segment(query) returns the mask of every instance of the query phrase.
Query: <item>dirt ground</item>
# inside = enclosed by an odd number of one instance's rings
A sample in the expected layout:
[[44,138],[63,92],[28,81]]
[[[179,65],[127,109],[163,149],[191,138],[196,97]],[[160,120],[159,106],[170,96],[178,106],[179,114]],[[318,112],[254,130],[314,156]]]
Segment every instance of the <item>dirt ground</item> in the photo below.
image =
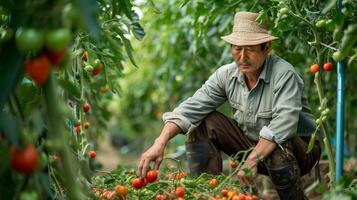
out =
[[[136,166],[137,161],[138,157],[132,157],[122,156],[119,150],[111,145],[109,138],[105,138],[99,141],[99,148],[97,151],[97,161],[103,165],[101,170],[106,171],[110,171],[115,169],[119,165],[129,165]],[[260,175],[256,179],[255,183],[257,187],[258,194],[262,199],[271,200],[279,199],[277,193],[268,177]],[[319,166],[320,164],[320,176],[323,184],[326,185],[328,182],[328,178],[327,176],[329,168],[329,164],[327,160],[321,160]],[[305,189],[307,188],[316,180],[315,169],[313,169],[310,173],[302,177],[303,185]],[[350,159],[345,162],[344,167],[344,171],[347,172],[355,171],[357,164],[357,159]],[[306,194],[309,200],[318,200],[322,198],[322,194],[315,192],[311,192]]]

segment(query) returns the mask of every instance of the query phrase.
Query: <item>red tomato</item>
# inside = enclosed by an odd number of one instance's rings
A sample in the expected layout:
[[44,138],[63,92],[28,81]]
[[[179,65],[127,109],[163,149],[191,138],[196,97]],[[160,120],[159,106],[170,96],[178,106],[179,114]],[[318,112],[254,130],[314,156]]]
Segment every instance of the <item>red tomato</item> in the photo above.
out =
[[126,196],[129,192],[129,190],[127,186],[117,185],[115,187],[115,191],[118,196]]
[[221,193],[223,197],[228,197],[228,192],[230,192],[226,189],[222,189]]
[[26,175],[31,175],[37,166],[39,157],[36,149],[34,145],[33,144],[29,144],[23,149],[18,149],[14,146],[11,150],[11,166],[13,169]]
[[168,197],[164,194],[160,194],[156,196],[155,200],[166,200],[167,198]]
[[232,161],[230,162],[230,166],[232,169],[236,169],[238,165],[236,162]]
[[49,60],[46,56],[42,55],[42,56],[25,61],[25,70],[26,72],[30,77],[38,86],[42,86],[47,80],[48,79],[50,70],[49,65]]
[[133,178],[132,181],[132,185],[135,189],[139,189],[143,187],[143,181],[141,179],[137,178]]
[[185,172],[178,172],[175,177],[176,180],[180,180],[187,175],[186,174]]
[[75,132],[79,134],[81,131],[81,127],[79,126],[75,126],[74,129]]
[[209,185],[213,186],[214,187],[218,185],[218,180],[214,178],[209,181]]
[[184,195],[184,187],[179,186],[181,187],[177,187],[175,193],[177,196],[178,197],[183,197]]
[[314,64],[310,67],[310,71],[313,73],[315,73],[319,71],[319,65],[318,64]]
[[84,124],[84,128],[87,129],[90,127],[90,123],[89,122],[85,122]]
[[326,63],[323,65],[323,69],[326,71],[332,71],[333,70],[333,66],[332,63],[328,62],[329,63]]
[[100,64],[98,66],[94,68],[92,72],[92,76],[95,76],[99,74],[103,67],[103,66],[104,65]]
[[252,200],[258,200],[259,198],[255,195],[253,195],[252,198]]
[[57,52],[55,51],[46,50],[45,53],[49,59],[52,64],[57,65],[61,64],[62,61],[66,54],[67,49],[65,48],[63,48],[63,49]]
[[91,107],[90,104],[86,103],[83,105],[83,112],[87,113],[87,111],[88,113]]
[[90,151],[89,152],[89,156],[92,160],[93,159],[96,157],[96,152],[92,150]]
[[157,179],[158,173],[156,170],[151,170],[147,172],[146,175],[145,179],[146,179],[148,183],[152,183],[153,182]]
[[80,121],[77,121],[74,125],[74,127],[80,126]]

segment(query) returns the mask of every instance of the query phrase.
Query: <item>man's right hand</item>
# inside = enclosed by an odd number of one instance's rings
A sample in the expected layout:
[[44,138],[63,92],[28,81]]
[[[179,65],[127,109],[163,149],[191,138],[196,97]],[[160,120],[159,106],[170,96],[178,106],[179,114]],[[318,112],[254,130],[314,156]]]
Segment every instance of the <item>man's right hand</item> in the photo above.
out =
[[166,123],[160,135],[155,141],[155,142],[147,151],[143,153],[139,161],[138,169],[139,177],[144,178],[149,167],[151,162],[154,161],[154,170],[158,170],[159,167],[163,159],[164,150],[167,143],[171,138],[175,136],[179,133],[180,129],[175,123],[169,122],[167,123]]
[[163,157],[165,146],[166,144],[159,141],[156,141],[147,151],[142,154],[140,160],[139,159],[138,172],[140,177],[143,178],[146,176],[146,171],[147,173],[151,161],[154,161],[154,170],[158,170],[159,167],[163,159]]

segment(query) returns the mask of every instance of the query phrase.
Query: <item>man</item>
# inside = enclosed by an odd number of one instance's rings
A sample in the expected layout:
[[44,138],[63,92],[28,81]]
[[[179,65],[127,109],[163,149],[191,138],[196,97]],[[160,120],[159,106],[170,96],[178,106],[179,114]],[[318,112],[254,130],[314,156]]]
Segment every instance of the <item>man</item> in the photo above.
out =
[[[186,149],[189,168],[191,173],[198,173],[205,172],[218,175],[222,170],[222,159],[220,154],[221,150],[228,155],[234,155],[240,151],[253,148],[247,158],[243,167],[250,169],[253,173],[253,177],[258,173],[270,176],[276,188],[281,199],[305,199],[299,177],[309,172],[319,159],[321,152],[318,141],[310,153],[306,154],[307,143],[316,127],[304,90],[303,82],[290,64],[277,56],[269,54],[271,47],[271,41],[278,38],[269,35],[266,27],[256,21],[258,13],[242,12],[235,14],[233,32],[221,38],[230,44],[234,62],[223,66],[218,69],[193,96],[187,99],[171,112],[165,113],[163,117],[165,122],[164,128],[152,147],[142,154],[138,167],[139,173],[143,178],[151,161],[155,162],[154,169],[158,169],[163,157],[164,148],[169,140],[179,133],[187,134]],[[234,119],[229,118],[215,110],[227,100],[234,111]],[[244,171],[242,170],[238,172],[238,180],[243,184],[249,184],[252,180],[244,176]]]

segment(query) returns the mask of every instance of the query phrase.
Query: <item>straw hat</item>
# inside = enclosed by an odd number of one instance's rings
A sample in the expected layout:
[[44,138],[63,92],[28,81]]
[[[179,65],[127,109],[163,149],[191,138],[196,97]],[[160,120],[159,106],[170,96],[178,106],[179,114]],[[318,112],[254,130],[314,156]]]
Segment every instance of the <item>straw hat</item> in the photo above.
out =
[[266,26],[263,25],[256,21],[256,19],[258,15],[257,13],[247,12],[239,12],[235,14],[234,21],[233,29],[232,34],[221,37],[223,40],[231,44],[240,46],[251,45],[255,45],[259,44],[278,39],[278,38],[269,34]]

